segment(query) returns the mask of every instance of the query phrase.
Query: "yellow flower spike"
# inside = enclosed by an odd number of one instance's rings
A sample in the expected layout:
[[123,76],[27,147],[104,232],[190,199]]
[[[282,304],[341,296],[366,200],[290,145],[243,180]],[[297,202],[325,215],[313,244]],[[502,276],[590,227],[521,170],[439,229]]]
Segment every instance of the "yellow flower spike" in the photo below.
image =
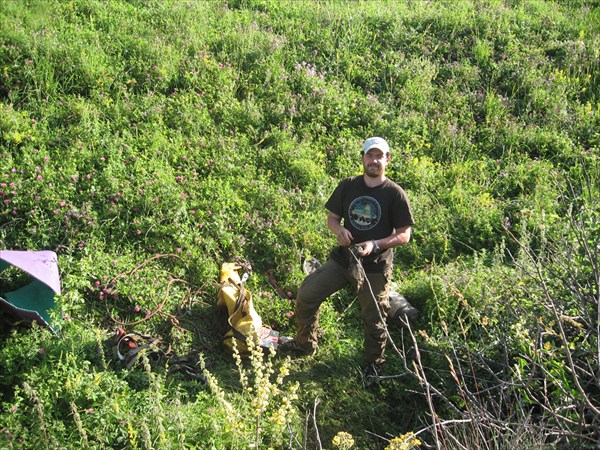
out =
[[128,420],[127,424],[128,432],[128,436],[130,444],[135,448],[137,447],[137,433],[130,422]]

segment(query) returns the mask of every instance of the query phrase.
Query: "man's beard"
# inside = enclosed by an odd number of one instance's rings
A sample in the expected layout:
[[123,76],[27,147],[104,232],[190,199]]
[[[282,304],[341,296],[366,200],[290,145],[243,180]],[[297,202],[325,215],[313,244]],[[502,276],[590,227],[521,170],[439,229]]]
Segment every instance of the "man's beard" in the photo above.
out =
[[382,167],[379,165],[370,165],[366,167],[365,174],[370,177],[375,178],[379,177],[382,173]]

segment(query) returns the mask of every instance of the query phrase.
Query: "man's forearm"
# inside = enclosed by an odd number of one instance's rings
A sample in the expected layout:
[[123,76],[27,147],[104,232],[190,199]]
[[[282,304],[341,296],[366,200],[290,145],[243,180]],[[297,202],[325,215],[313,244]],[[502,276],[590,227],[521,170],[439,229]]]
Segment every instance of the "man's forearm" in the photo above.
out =
[[340,233],[344,227],[342,226],[340,222],[341,222],[339,218],[334,217],[330,215],[327,219],[327,224],[330,231],[336,236]]
[[410,241],[411,233],[411,227],[404,227],[391,235],[387,237],[376,240],[377,245],[382,249],[387,249],[396,247],[407,243]]

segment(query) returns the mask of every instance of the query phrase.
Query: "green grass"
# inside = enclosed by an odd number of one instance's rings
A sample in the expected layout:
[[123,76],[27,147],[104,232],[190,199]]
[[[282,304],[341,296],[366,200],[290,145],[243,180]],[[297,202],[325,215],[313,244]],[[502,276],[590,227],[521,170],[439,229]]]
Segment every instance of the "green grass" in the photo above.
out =
[[[8,0],[0,3],[0,249],[54,250],[58,254],[63,295],[57,298],[60,340],[43,328],[4,330],[0,338],[0,448],[320,448],[342,447],[338,433],[351,433],[356,449],[410,448],[391,439],[416,433],[421,442],[440,448],[592,448],[598,440],[600,387],[593,374],[598,372],[598,202],[600,14],[597,1],[284,1],[268,0],[188,1]],[[271,269],[292,298],[304,276],[301,263],[307,256],[324,260],[335,242],[326,229],[324,204],[339,178],[360,173],[359,147],[371,135],[383,135],[393,147],[389,175],[408,191],[416,220],[411,243],[396,250],[394,281],[422,314],[411,328],[392,327],[386,378],[376,389],[362,386],[362,339],[359,309],[352,291],[341,291],[323,305],[321,351],[314,357],[290,362],[288,376],[276,381],[282,358],[242,368],[220,346],[221,326],[215,304],[220,264],[238,258],[249,261],[255,270],[247,283],[263,321],[284,334],[294,333],[293,302],[276,297],[263,274]],[[114,357],[112,335],[117,327],[161,337],[179,355],[201,355],[215,382],[210,386],[168,372],[167,366],[124,368]],[[274,390],[258,416],[243,377],[244,370],[263,385],[287,388],[299,383],[285,422],[279,413],[282,400]],[[0,273],[0,292],[16,283],[16,273]],[[273,364],[273,379],[255,378]]]

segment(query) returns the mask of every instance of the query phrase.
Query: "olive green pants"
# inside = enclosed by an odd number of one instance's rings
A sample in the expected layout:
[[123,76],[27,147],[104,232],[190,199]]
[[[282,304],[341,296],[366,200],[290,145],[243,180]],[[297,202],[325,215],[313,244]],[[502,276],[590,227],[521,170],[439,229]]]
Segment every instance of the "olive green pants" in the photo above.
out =
[[[300,287],[296,301],[296,308],[295,315],[298,329],[296,339],[297,345],[307,350],[316,349],[318,342],[317,331],[320,305],[332,294],[347,286],[352,286],[356,289],[357,283],[348,270],[330,258],[325,264],[307,276]],[[387,337],[386,325],[385,321],[390,307],[388,293],[391,268],[385,273],[368,273],[361,289],[357,292],[363,321],[364,343],[364,354],[366,362],[383,363]]]

